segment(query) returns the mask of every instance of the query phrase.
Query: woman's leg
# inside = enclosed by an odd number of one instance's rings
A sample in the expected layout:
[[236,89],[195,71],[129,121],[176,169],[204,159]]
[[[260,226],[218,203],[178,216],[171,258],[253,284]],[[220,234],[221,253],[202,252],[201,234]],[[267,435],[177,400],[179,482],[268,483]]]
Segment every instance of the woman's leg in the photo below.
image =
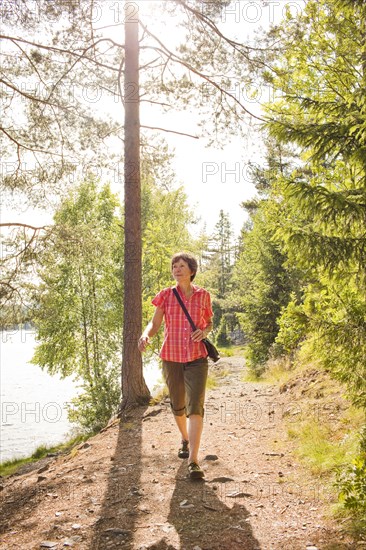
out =
[[166,383],[168,387],[171,407],[176,424],[181,434],[182,440],[188,441],[188,436],[186,411],[185,388],[183,370],[183,364],[163,360],[163,372]]
[[201,358],[184,366],[184,377],[186,393],[186,406],[188,421],[189,458],[189,463],[194,462],[198,463],[198,456],[203,426],[204,406],[205,392],[208,370],[208,362],[206,358]]
[[203,417],[199,415],[193,414],[189,416],[188,423],[188,431],[189,451],[189,455],[188,462],[194,462],[198,463],[198,455],[203,427]]
[[[163,361],[163,372],[169,391],[171,406],[174,416],[176,424],[181,434],[182,440],[189,441],[189,463],[193,462],[198,463],[198,456],[203,426],[204,404],[205,392],[208,370],[208,363],[207,359],[202,358],[187,364],[183,364]],[[187,415],[189,418],[187,431]]]
[[180,432],[182,439],[182,441],[189,441],[189,436],[187,428],[187,418],[185,414],[182,416],[173,415],[177,426]]

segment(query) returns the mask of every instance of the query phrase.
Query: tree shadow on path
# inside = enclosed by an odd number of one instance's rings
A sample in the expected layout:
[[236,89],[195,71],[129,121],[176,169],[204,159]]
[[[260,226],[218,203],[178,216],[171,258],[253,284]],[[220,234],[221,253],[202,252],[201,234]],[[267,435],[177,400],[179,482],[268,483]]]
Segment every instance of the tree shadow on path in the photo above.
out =
[[120,422],[115,452],[109,473],[108,483],[99,517],[95,525],[89,546],[90,550],[125,549],[133,548],[133,538],[135,526],[138,516],[138,504],[142,494],[141,481],[142,459],[141,455],[142,443],[142,420],[148,405],[129,411],[123,416]]

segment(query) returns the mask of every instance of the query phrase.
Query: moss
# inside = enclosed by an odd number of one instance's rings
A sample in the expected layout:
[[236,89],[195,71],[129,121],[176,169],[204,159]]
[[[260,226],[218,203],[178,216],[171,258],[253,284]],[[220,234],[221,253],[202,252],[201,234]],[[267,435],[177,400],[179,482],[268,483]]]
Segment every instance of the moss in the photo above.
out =
[[76,451],[77,452],[76,446],[90,437],[92,435],[78,435],[66,442],[55,446],[49,447],[42,445],[35,450],[31,456],[27,457],[9,460],[0,464],[0,476],[7,476],[16,473],[23,465],[36,462],[50,454],[58,454]]

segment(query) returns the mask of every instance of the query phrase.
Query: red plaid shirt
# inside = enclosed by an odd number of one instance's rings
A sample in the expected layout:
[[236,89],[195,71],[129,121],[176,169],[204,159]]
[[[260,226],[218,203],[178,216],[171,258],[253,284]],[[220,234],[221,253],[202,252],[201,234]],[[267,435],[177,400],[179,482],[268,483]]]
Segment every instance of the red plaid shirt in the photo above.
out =
[[[191,338],[192,329],[178,301],[173,292],[172,287],[161,290],[151,302],[156,306],[161,308],[164,312],[164,340],[160,353],[160,357],[165,360],[183,363],[189,362],[201,357],[207,357],[207,351],[205,345],[201,342],[193,342]],[[192,284],[193,294],[187,299],[178,286],[176,287],[196,327],[202,330],[206,328],[213,315],[209,291]]]

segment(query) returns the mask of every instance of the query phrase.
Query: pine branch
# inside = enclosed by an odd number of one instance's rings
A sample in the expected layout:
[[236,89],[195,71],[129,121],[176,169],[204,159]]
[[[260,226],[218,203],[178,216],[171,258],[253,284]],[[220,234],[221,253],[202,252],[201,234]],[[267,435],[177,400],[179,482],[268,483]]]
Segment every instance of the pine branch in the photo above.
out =
[[191,72],[207,82],[219,91],[220,93],[234,101],[243,111],[252,117],[262,122],[265,122],[265,119],[255,115],[246,108],[235,96],[225,89],[223,88],[213,80],[213,76],[207,75],[196,69],[189,63],[185,61],[180,57],[171,51],[162,43],[158,37],[147,28],[144,24],[140,22],[140,26],[159,44],[160,48],[154,47],[145,46],[145,49],[152,49],[159,52],[167,58],[167,63],[171,60],[175,63],[177,63],[186,68]]
[[200,139],[198,138],[200,137],[186,133],[176,131],[162,128],[160,127],[154,127],[143,125],[141,125],[141,128],[145,128],[147,129],[163,131],[168,133],[172,133],[189,137],[196,139]]

